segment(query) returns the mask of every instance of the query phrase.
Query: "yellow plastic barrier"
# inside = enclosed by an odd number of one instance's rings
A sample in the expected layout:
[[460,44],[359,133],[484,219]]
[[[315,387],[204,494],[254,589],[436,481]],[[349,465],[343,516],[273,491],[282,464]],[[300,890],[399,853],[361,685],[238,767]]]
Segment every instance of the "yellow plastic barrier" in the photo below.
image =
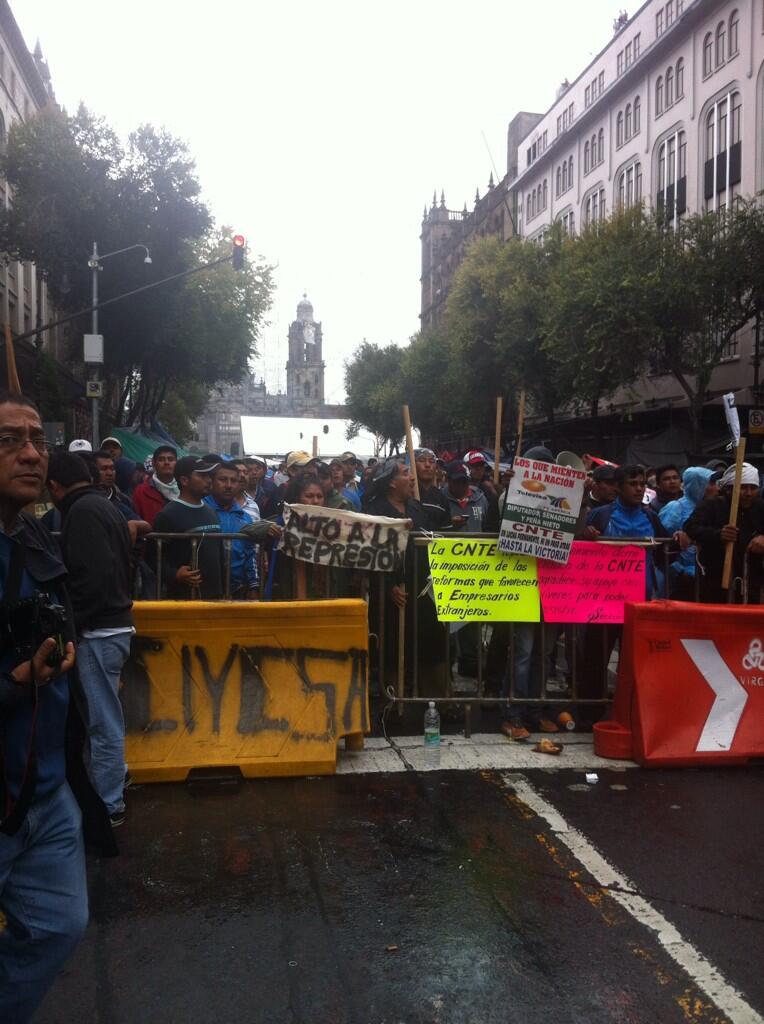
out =
[[237,766],[245,777],[334,773],[337,742],[344,735],[347,748],[358,749],[368,728],[368,628],[366,603],[357,599],[283,603],[139,602],[134,607],[136,630],[130,658],[123,671],[121,693],[126,725],[126,758],[133,778],[142,781],[181,781],[192,768]]

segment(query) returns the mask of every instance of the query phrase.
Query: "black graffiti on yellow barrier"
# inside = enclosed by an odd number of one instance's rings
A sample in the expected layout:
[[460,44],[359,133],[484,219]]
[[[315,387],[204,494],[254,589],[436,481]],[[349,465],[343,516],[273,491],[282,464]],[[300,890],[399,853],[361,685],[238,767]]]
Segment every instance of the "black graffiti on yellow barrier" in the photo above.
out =
[[[152,717],[152,689],[180,684],[182,696],[183,728],[193,734],[199,721],[198,716],[211,710],[211,732],[219,735],[223,699],[230,682],[233,666],[239,664],[239,709],[237,732],[242,735],[252,735],[270,730],[285,732],[290,731],[290,722],[282,717],[271,717],[267,710],[278,696],[276,682],[269,683],[269,667],[290,665],[307,701],[315,694],[323,695],[326,714],[326,730],[320,734],[292,732],[294,740],[327,740],[336,734],[337,712],[337,683],[316,676],[320,669],[315,662],[349,666],[350,680],[341,714],[341,726],[346,732],[352,729],[355,704],[359,705],[359,731],[368,729],[367,708],[367,651],[353,648],[342,651],[308,647],[250,646],[231,644],[219,670],[213,670],[206,647],[198,645],[182,645],[179,680],[167,678],[164,664],[161,677],[150,672],[151,656],[167,651],[167,640],[136,635],[133,640],[130,657],[123,668],[121,696],[127,733],[167,732],[178,730],[177,719]],[[200,676],[209,699],[209,707],[199,707]]]

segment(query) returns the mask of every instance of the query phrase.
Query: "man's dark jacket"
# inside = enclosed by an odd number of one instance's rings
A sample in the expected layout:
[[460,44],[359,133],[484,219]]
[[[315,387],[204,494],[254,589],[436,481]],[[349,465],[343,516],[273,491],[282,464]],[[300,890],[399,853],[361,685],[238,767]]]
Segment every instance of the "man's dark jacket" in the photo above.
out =
[[[727,601],[726,593],[722,589],[722,579],[726,548],[721,539],[721,529],[730,522],[730,499],[724,496],[702,500],[682,528],[698,545],[698,562],[701,567],[700,584],[701,599],[705,602],[719,603]],[[739,508],[737,523],[739,533],[733,549],[732,578],[742,577],[746,550],[753,536],[764,533],[764,504],[757,498],[749,509]],[[749,594],[752,603],[758,603],[758,594],[763,580],[761,556],[749,559]]]
[[70,492],[61,503],[62,522],[61,546],[68,573],[68,589],[74,609],[75,623],[78,634],[85,629],[119,628],[133,626],[130,580],[132,545],[125,519],[101,489],[96,487],[83,487]]
[[[97,852],[104,856],[113,856],[118,853],[108,812],[90,783],[83,761],[85,730],[74,700],[69,698],[65,742],[66,778],[82,811],[85,840]],[[39,521],[32,516],[21,513],[12,537],[22,546],[24,571],[39,585],[39,590],[52,592],[66,609],[69,626],[68,640],[74,640],[73,613],[66,585],[66,570],[57,542]],[[3,691],[0,695],[0,715],[12,716],[15,702],[27,699],[26,688],[2,678]],[[70,685],[74,683],[77,664],[69,674]]]

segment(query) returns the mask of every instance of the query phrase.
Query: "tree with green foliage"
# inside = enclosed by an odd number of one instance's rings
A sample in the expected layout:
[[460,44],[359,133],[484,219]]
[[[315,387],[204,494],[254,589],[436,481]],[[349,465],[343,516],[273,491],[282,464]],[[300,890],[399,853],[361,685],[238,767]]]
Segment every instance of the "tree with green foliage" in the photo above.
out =
[[505,242],[493,237],[476,240],[454,277],[447,305],[446,329],[450,339],[450,354],[461,383],[461,408],[465,425],[482,434],[493,421],[495,397],[513,397],[525,390],[531,404],[553,424],[560,398],[550,358],[544,347],[549,285],[561,257],[563,241],[560,231],[555,229],[541,246],[530,245],[517,239]]
[[404,433],[402,417],[403,393],[403,349],[393,344],[382,347],[376,344],[364,341],[345,363],[345,385],[347,396],[346,404],[351,422],[348,428],[348,439],[353,438],[361,426],[366,427],[392,448],[400,446]]
[[[187,147],[164,130],[144,124],[123,145],[106,123],[81,107],[73,118],[53,107],[12,128],[0,164],[0,172],[13,188],[14,204],[0,212],[0,248],[17,258],[34,261],[46,277],[54,302],[65,313],[89,307],[92,281],[88,261],[94,241],[103,255],[137,244],[150,248],[152,263],[146,266],[138,249],[104,260],[99,276],[99,296],[102,301],[183,272],[230,251],[230,230],[214,231]],[[148,425],[158,415],[171,388],[179,394],[196,384],[208,389],[218,381],[240,381],[255,350],[256,336],[270,301],[271,276],[268,267],[253,265],[238,275],[227,264],[112,305],[101,311],[99,326],[105,338],[105,422]],[[81,334],[90,328],[89,315],[76,323],[70,360],[77,365],[82,360]]]

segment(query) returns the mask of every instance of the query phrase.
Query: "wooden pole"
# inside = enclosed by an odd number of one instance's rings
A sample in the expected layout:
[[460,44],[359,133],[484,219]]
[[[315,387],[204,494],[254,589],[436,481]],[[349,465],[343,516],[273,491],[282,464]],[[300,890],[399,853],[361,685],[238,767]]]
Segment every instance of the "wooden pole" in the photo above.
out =
[[495,439],[495,460],[493,476],[493,483],[496,488],[499,484],[500,474],[501,432],[503,408],[503,397],[497,397],[496,402],[496,416]]
[[6,360],[7,370],[7,381],[8,391],[13,394],[21,394],[21,387],[15,357],[15,352],[10,325],[5,323]]
[[520,456],[522,453],[522,445],[524,424],[525,406],[525,392],[523,389],[520,394],[518,413],[517,434],[517,439],[515,451],[515,456]]
[[315,459],[318,455],[318,438],[315,434],[312,439],[312,455]]
[[414,496],[418,502],[420,499],[420,493],[415,461],[412,431],[409,409],[408,405],[403,405],[403,417],[406,436],[406,441],[412,475],[414,483]]
[[[399,697],[403,698],[405,690],[405,648],[406,630],[405,626],[406,614],[406,608],[405,605],[398,610],[398,651],[397,674],[397,693]],[[403,703],[398,703],[398,709],[399,717],[403,716],[404,707]],[[405,591],[405,587],[401,587],[401,589]]]
[[[729,525],[737,527],[737,522],[742,474],[742,469],[745,456],[746,441],[745,437],[741,437],[737,447],[734,482],[731,503]],[[727,542],[722,579],[722,589],[726,591],[730,585],[731,574],[734,549],[734,542]]]

